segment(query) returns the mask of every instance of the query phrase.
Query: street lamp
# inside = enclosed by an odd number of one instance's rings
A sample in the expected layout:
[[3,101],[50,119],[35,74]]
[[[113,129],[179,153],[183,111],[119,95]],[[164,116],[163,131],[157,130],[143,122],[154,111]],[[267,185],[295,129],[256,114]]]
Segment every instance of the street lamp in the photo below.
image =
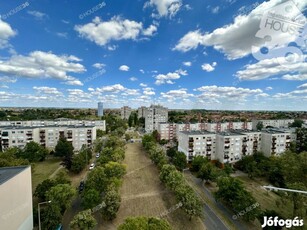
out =
[[44,202],[38,203],[38,214],[39,226],[39,230],[41,230],[41,226],[40,215],[40,205],[44,204],[48,204],[51,203],[51,200],[47,201]]

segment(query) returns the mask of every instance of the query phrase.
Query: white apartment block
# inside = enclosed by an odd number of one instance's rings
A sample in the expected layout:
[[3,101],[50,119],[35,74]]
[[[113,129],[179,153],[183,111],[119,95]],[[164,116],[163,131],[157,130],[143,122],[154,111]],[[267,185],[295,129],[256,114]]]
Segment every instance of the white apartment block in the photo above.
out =
[[238,161],[242,158],[243,152],[243,138],[246,137],[244,134],[228,132],[221,132],[216,135],[216,158],[222,163],[234,163]]
[[105,120],[74,120],[63,118],[58,118],[60,119],[50,120],[41,120],[21,121],[0,121],[0,130],[4,127],[35,127],[54,126],[94,126],[98,129],[100,129],[103,131],[107,130],[106,129]]
[[120,109],[121,113],[121,118],[124,119],[128,120],[131,114],[132,110],[129,106],[124,106]]
[[184,152],[187,157],[187,161],[191,161],[194,157],[200,155],[208,158],[212,160],[216,159],[215,158],[216,145],[215,144],[216,139],[216,135],[217,134],[206,131],[181,131],[183,132],[179,132],[178,141],[179,139],[178,151]]
[[96,126],[54,126],[32,127],[23,127],[21,126],[15,127],[0,127],[0,142],[2,149],[13,147],[23,148],[28,143],[32,141],[39,143],[40,145],[50,149],[54,149],[57,144],[60,137],[66,137],[67,141],[71,142],[73,146],[76,151],[80,150],[83,145],[89,146],[93,143],[96,138]]
[[144,106],[142,106],[138,108],[138,118],[145,118],[145,113],[147,108]]
[[263,130],[262,133],[261,150],[264,154],[264,155],[268,157],[272,155],[279,155],[281,154],[290,148],[291,137],[291,133],[290,132],[274,130]]
[[[212,160],[218,160],[222,163],[235,163],[245,156],[251,155],[257,152],[263,152],[265,156],[278,155],[286,151],[290,147],[290,143],[293,139],[289,130],[264,130],[260,132],[248,130],[233,130],[231,131],[214,133],[206,131],[182,131],[178,133],[178,151],[183,151],[186,155],[188,160],[191,161],[195,155],[201,155],[206,156]],[[212,146],[208,148],[208,140],[212,140]]]
[[158,130],[158,127],[159,123],[168,121],[168,109],[162,106],[158,105],[151,105],[150,107],[146,109],[145,116],[145,131],[147,132],[151,132],[155,130]]
[[256,127],[259,122],[262,122],[263,126],[263,128],[269,127],[280,128],[288,128],[289,124],[293,123],[294,121],[294,119],[280,119],[276,120],[252,120],[252,129],[255,130],[258,128]]

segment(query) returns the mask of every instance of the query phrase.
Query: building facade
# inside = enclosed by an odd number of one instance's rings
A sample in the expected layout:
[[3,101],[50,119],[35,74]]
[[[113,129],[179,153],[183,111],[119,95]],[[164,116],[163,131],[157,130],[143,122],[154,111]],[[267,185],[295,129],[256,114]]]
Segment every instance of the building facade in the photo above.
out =
[[100,117],[104,116],[103,115],[103,103],[102,102],[98,102],[98,110],[97,115]]
[[281,131],[275,130],[263,130],[262,133],[261,150],[264,154],[264,155],[268,157],[274,155],[279,155],[281,154],[290,148],[291,136],[290,132]]
[[50,149],[54,149],[58,141],[61,137],[65,137],[73,146],[76,151],[80,150],[83,145],[89,146],[93,143],[96,138],[96,133],[97,129],[105,130],[105,121],[101,120],[93,121],[85,121],[69,120],[65,119],[63,120],[51,121],[47,120],[37,121],[24,121],[4,122],[0,122],[0,125],[7,125],[5,126],[0,126],[0,148],[5,149],[10,147],[14,147],[23,148],[28,143],[32,141],[39,143],[40,145]]
[[252,120],[252,129],[255,130],[257,129],[257,125],[259,122],[263,124],[263,128],[269,127],[280,128],[288,128],[290,124],[294,122],[294,119],[279,119],[277,120]]
[[4,167],[0,168],[0,223],[1,229],[10,229],[29,230],[33,230],[33,218],[32,195],[31,166],[19,166],[17,167]]
[[145,118],[146,109],[148,109],[144,106],[142,106],[138,108],[138,119],[141,118]]
[[184,152],[187,157],[187,161],[192,161],[193,157],[200,155],[208,158],[211,160],[215,160],[216,152],[216,135],[217,134],[206,131],[181,131],[183,132],[179,132],[178,141],[178,151]]
[[125,106],[120,109],[121,111],[121,118],[124,119],[128,120],[131,114],[132,110],[129,106]]
[[168,121],[168,109],[162,106],[158,105],[151,105],[150,107],[146,109],[145,116],[145,131],[147,132],[151,132],[155,130],[158,130],[158,127],[159,123]]

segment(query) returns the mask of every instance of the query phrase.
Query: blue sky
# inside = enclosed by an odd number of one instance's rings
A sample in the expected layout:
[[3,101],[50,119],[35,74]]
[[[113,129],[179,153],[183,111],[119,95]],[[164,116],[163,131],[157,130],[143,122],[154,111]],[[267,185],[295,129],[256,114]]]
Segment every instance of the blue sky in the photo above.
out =
[[307,110],[306,17],[307,1],[297,0],[293,1],[275,0],[266,1],[214,0],[151,0],[145,1],[109,0],[101,1],[19,0],[18,1],[0,1],[0,106],[55,107],[96,107],[98,101],[103,101],[106,108],[118,108],[124,105],[128,105],[134,108],[143,105],[147,106],[157,102],[170,108],[195,109],[260,110]]

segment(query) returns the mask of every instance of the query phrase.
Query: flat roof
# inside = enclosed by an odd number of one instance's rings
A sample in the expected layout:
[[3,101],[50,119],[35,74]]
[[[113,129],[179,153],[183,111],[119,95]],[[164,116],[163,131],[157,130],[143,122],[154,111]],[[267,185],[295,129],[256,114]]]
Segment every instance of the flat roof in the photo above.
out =
[[290,131],[291,130],[287,131],[283,131],[274,129],[269,129],[267,130],[262,130],[261,132],[265,133],[274,134],[287,134],[288,133],[289,135]]
[[180,131],[180,132],[185,134],[188,135],[201,135],[212,134],[216,134],[213,132],[211,132],[203,130],[204,131]]
[[81,124],[83,125],[51,125],[35,126],[0,126],[1,129],[4,130],[10,130],[23,129],[27,129],[44,128],[90,128],[97,127],[94,125],[85,125]]
[[224,136],[242,136],[246,135],[239,132],[227,131],[229,132],[218,132],[217,135]]
[[9,167],[1,167],[0,170],[0,185],[4,183],[17,175],[21,172],[25,170],[26,168],[30,167],[28,164],[27,166],[23,166]]

